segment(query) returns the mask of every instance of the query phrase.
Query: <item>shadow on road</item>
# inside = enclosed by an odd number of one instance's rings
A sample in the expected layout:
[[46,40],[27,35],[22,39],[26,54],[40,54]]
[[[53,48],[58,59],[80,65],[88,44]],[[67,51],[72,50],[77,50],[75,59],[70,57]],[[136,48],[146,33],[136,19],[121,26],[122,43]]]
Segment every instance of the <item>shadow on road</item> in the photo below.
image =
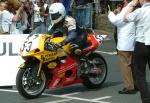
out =
[[78,92],[82,92],[93,91],[101,90],[101,89],[110,87],[114,86],[119,85],[122,83],[120,82],[107,82],[103,84],[100,88],[90,89],[87,88],[81,84],[69,86],[55,89],[47,90],[46,93],[49,94],[61,95],[66,94]]

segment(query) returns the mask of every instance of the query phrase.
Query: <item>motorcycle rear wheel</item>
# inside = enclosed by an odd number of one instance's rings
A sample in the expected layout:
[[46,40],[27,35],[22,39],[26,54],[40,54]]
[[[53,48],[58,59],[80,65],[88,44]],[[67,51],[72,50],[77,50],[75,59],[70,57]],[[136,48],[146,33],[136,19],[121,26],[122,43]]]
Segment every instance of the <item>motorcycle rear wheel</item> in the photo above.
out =
[[33,65],[35,66],[32,66],[20,69],[19,70],[17,74],[16,81],[16,86],[19,93],[19,94],[25,98],[30,99],[36,98],[40,96],[43,92],[45,90],[46,84],[46,77],[44,72],[41,68],[41,71],[39,77],[37,77],[37,75],[38,65]]
[[102,55],[101,55],[97,53],[92,53],[92,54],[88,56],[88,57],[90,61],[91,62],[95,61],[99,64],[96,64],[96,67],[100,69],[101,73],[94,75],[96,76],[91,76],[87,74],[87,75],[83,77],[83,82],[84,80],[83,85],[86,86],[88,88],[92,89],[93,88],[97,88],[101,86],[104,82],[106,80],[107,74],[107,64],[105,60]]

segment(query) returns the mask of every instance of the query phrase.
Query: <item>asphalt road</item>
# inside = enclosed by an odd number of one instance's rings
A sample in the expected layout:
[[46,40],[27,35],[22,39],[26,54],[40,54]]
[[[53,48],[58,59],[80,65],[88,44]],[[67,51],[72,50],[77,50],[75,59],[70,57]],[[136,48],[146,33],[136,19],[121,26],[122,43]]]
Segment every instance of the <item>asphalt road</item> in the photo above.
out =
[[[124,95],[118,94],[118,91],[122,89],[123,87],[120,74],[117,56],[116,55],[114,52],[115,50],[115,46],[114,41],[110,40],[109,41],[105,41],[101,47],[97,50],[102,53],[102,54],[106,60],[108,65],[108,75],[106,80],[102,86],[98,89],[88,89],[81,84],[78,84],[70,86],[57,89],[50,90],[46,90],[42,96],[36,99],[28,100],[20,96],[15,88],[12,89],[8,88],[1,88],[0,91],[0,103],[141,103],[140,96],[139,92],[135,94],[128,94]],[[147,72],[147,80],[150,80],[149,69]]]

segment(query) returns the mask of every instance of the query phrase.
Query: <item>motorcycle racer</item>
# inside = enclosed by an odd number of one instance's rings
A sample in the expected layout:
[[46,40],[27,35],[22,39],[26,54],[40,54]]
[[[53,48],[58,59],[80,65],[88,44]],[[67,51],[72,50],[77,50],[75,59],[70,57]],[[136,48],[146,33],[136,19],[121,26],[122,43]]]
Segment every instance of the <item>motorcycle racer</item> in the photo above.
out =
[[[64,36],[65,34],[66,38],[63,41],[57,44],[59,48],[67,44],[67,43],[71,43],[70,48],[70,52],[71,52],[70,56],[79,55],[75,58],[79,65],[78,66],[78,70],[86,74],[90,72],[88,71],[90,70],[86,69],[81,70],[81,66],[82,62],[83,62],[88,58],[83,58],[87,52],[95,50],[98,46],[99,45],[99,41],[96,38],[94,34],[91,30],[83,28],[80,28],[76,23],[75,19],[70,16],[66,16],[66,13],[65,8],[62,3],[54,3],[50,6],[49,11],[49,13],[51,22],[51,26],[49,28],[49,33],[47,34],[51,34],[51,38],[60,37]],[[51,44],[49,38],[45,43],[45,50],[51,50]],[[90,37],[90,41],[89,39]]]
[[[66,13],[65,8],[62,3],[54,3],[50,6],[49,11],[49,13],[51,22],[51,26],[49,28],[49,35],[50,33],[52,38],[57,37],[61,37],[65,35],[66,37],[66,39],[57,45],[61,46],[60,47],[67,44],[68,43],[72,42],[75,45],[72,45],[72,49],[79,47],[77,46],[81,47],[83,45],[83,41],[86,39],[86,35],[85,37],[84,33],[77,33],[77,27],[75,19],[70,16],[66,16]],[[46,42],[45,46],[47,46],[44,48],[48,48],[49,46],[47,42]],[[74,51],[73,49],[72,51]]]

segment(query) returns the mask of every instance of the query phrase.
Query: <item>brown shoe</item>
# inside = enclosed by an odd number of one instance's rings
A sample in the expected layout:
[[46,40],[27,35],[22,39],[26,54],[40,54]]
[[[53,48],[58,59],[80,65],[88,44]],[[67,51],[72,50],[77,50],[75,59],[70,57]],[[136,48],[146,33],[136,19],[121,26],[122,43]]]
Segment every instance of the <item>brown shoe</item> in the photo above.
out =
[[136,94],[137,92],[137,90],[133,89],[134,90],[129,90],[126,88],[124,88],[117,93],[122,94]]

